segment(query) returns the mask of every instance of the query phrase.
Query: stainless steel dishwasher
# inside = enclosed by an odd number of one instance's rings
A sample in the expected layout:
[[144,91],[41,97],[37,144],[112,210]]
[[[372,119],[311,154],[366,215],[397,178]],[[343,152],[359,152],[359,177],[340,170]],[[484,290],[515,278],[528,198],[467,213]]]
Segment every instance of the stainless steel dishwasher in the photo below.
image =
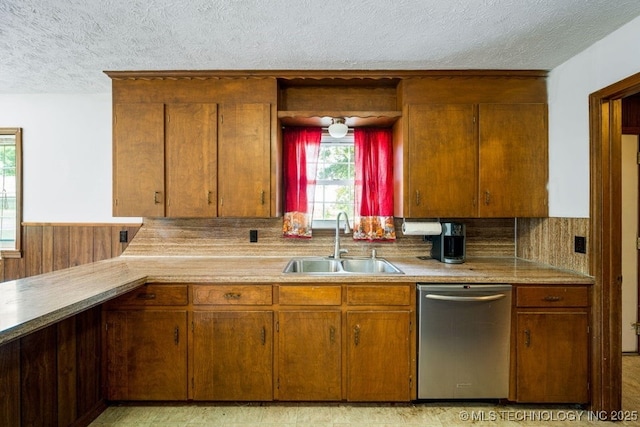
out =
[[500,399],[509,397],[509,374],[511,315],[511,285],[459,284],[418,284],[418,399]]

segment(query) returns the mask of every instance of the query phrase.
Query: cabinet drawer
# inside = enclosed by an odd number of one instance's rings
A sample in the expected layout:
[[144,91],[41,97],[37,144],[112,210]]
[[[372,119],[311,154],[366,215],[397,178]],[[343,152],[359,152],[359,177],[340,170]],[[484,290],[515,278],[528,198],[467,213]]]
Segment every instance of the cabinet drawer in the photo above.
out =
[[409,286],[362,285],[352,285],[347,287],[347,305],[407,305],[411,304],[411,292]]
[[119,297],[109,302],[107,307],[111,308],[127,306],[180,306],[188,304],[188,292],[187,285],[148,284]]
[[193,285],[193,304],[198,305],[272,305],[272,289],[271,285],[224,285],[220,286],[206,285]]
[[585,286],[569,287],[555,286],[530,286],[525,287],[517,287],[516,292],[517,298],[516,303],[518,307],[584,307],[588,306],[588,288]]
[[282,305],[341,305],[341,285],[321,285],[315,286],[309,285],[279,286],[279,303]]

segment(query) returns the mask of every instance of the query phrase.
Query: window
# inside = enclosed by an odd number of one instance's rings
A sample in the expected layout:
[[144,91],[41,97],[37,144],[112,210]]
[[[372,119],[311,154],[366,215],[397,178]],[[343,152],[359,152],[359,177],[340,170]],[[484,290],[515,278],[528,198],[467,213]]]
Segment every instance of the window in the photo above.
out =
[[22,196],[21,192],[22,186],[22,141],[20,128],[0,128],[0,256],[4,258],[19,258],[21,254],[21,246]]
[[355,170],[354,137],[350,132],[345,138],[335,139],[327,134],[323,134],[321,141],[317,165],[315,193],[314,197],[313,228],[334,228],[337,215],[340,211],[345,211],[348,215],[352,226],[354,217],[354,206],[355,194],[354,190]]

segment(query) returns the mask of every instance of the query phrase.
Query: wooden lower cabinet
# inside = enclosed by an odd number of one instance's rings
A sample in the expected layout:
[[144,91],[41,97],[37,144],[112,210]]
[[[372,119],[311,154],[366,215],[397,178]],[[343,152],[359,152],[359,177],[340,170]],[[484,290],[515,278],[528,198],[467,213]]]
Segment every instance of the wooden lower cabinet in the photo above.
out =
[[233,400],[268,401],[273,399],[273,311],[242,311],[194,311],[192,323],[193,338],[192,357],[192,400]]
[[187,310],[176,311],[150,310],[106,311],[106,340],[107,352],[106,359],[108,392],[106,397],[110,400],[187,400]]
[[278,340],[278,372],[277,387],[279,400],[300,400],[313,401],[340,400],[342,395],[341,366],[342,345],[341,334],[341,313],[339,309],[328,311],[312,311],[308,310],[282,311],[278,314],[279,321]]
[[411,401],[411,383],[410,330],[411,320],[409,311],[347,311],[347,330],[349,334],[347,345],[347,401]]
[[516,315],[516,401],[521,402],[550,403],[588,403],[590,399],[589,392],[589,332],[588,289],[584,287],[538,287],[517,287]]
[[411,401],[416,393],[410,382],[415,375],[415,333],[412,327],[414,314],[415,284],[297,284],[293,285],[231,284],[149,284],[104,305],[107,400],[286,401]]

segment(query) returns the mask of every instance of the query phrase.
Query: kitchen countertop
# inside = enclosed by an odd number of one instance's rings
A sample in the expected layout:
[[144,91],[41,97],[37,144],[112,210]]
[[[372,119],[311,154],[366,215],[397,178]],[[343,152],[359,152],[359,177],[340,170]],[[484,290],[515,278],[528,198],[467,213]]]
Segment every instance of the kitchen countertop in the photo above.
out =
[[282,273],[283,269],[291,257],[181,257],[177,256],[163,257],[122,256],[115,258],[22,279],[0,283],[0,345],[74,315],[132,290],[148,282],[175,283],[409,283],[421,282],[442,283],[497,283],[524,284],[593,284],[593,277],[515,258],[470,258],[463,264],[444,264],[432,259],[423,260],[416,257],[390,257],[386,258],[405,273],[391,275],[343,274],[335,275]]

